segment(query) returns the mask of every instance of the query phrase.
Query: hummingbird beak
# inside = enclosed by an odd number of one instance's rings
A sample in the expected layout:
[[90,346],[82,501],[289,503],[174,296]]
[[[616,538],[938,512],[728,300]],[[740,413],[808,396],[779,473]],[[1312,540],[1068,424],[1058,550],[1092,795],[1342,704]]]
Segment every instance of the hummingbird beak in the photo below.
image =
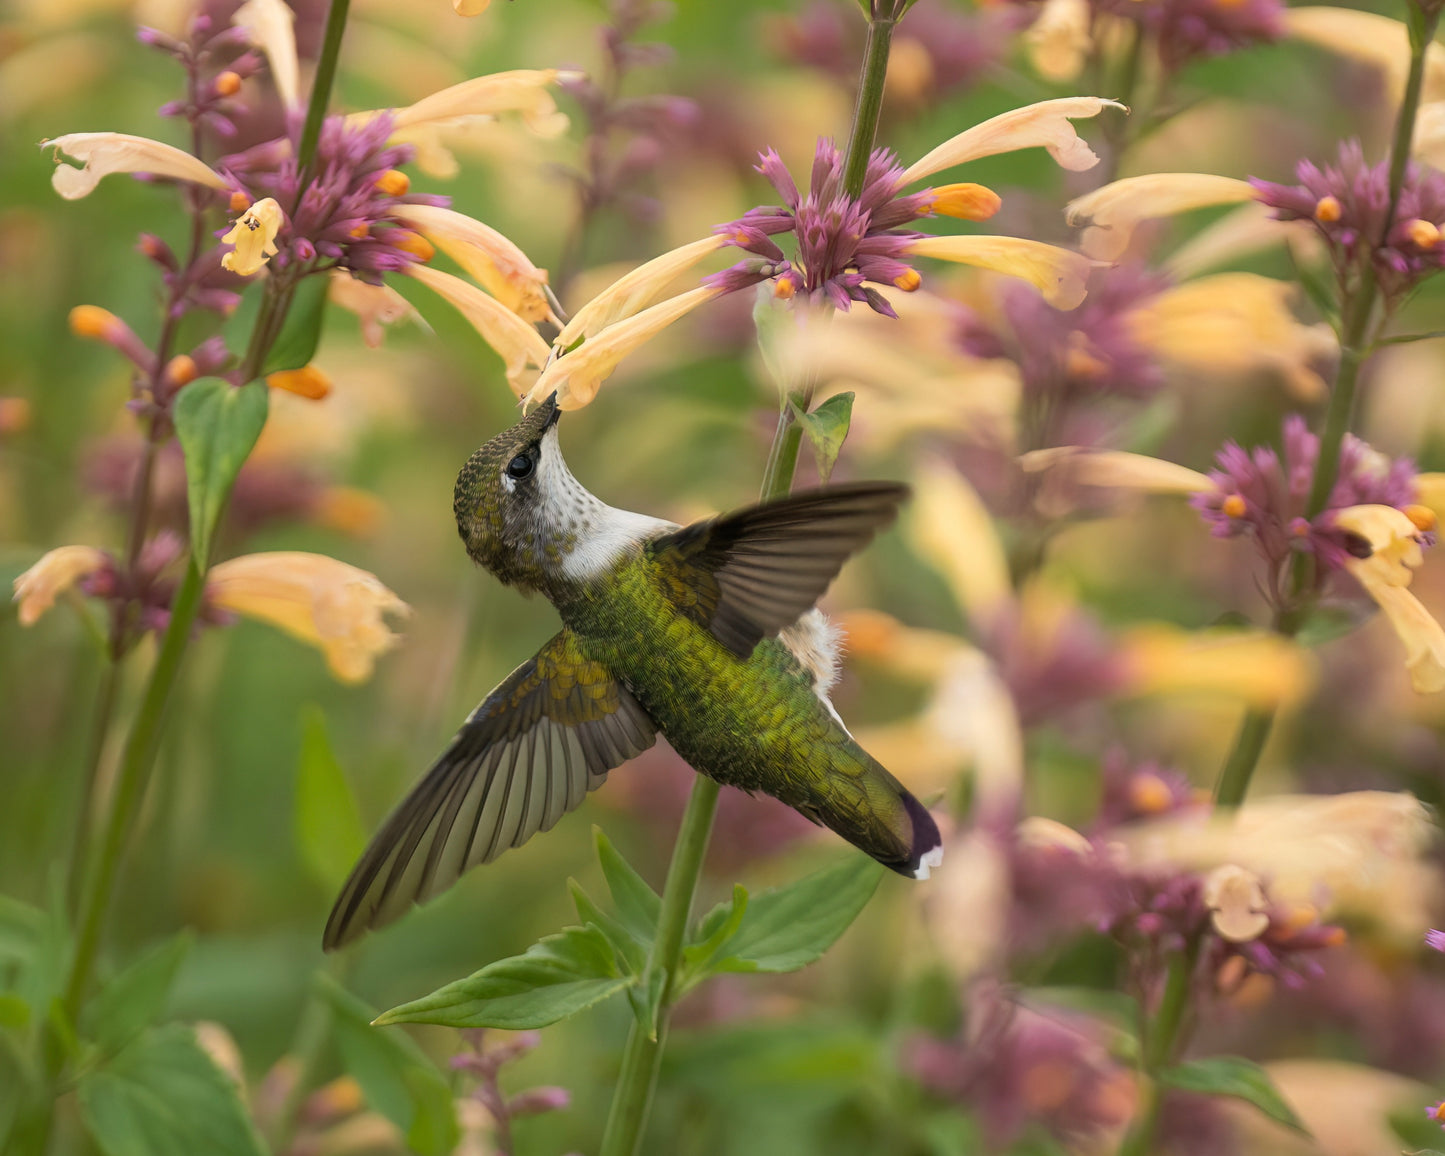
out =
[[557,403],[557,395],[555,391],[538,407],[547,415],[541,431],[543,432],[557,424],[560,419],[561,411]]

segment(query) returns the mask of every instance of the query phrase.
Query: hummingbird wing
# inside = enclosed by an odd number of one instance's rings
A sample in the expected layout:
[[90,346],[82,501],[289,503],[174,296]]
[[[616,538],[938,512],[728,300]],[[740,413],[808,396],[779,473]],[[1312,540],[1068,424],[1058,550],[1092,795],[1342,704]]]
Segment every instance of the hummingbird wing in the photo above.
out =
[[680,610],[707,629],[739,658],[747,658],[760,640],[791,625],[817,602],[848,558],[895,518],[910,489],[898,483],[870,482],[828,487],[749,507],[691,525],[653,540],[649,550],[666,582],[668,595]]
[[329,951],[401,916],[414,904],[424,902],[450,887],[464,872],[550,828],[604,781],[610,770],[654,745],[657,726],[624,686],[602,666],[581,654],[575,635],[564,629],[499,684],[469,717],[447,749],[391,815],[361,857],[335,903],[324,932],[323,945]]

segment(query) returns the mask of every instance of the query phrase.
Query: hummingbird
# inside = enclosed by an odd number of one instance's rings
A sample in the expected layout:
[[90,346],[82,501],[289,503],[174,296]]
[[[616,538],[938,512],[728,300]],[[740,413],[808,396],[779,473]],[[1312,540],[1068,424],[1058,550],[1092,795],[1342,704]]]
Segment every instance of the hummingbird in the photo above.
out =
[[901,874],[924,880],[943,857],[939,830],[926,808],[854,740],[827,696],[838,674],[839,633],[814,605],[848,558],[894,518],[909,489],[893,482],[863,482],[805,491],[684,526],[606,505],[575,480],[560,452],[555,394],[471,455],[457,476],[453,512],[468,555],[504,583],[546,596],[561,616],[562,629],[494,689],[463,723],[455,738],[381,827],[342,887],[322,939],[329,951],[391,921],[450,887],[464,872],[552,827],[620,766],[652,746],[660,732],[693,769],[722,783],[775,797]]

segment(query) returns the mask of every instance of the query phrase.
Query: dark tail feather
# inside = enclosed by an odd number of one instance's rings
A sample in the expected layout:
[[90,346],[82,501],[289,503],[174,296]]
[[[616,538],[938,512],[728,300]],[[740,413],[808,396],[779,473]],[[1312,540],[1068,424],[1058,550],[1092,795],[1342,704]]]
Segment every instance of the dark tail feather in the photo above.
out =
[[909,856],[905,862],[885,864],[897,872],[919,880],[928,879],[931,869],[942,864],[943,853],[941,836],[935,820],[921,802],[905,789],[902,793],[902,802],[912,826],[912,835]]

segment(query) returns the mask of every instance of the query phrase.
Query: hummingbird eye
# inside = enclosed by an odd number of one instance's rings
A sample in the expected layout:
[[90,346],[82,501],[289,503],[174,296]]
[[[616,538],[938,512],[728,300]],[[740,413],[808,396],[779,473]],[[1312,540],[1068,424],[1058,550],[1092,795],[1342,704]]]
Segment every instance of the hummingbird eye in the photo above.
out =
[[535,464],[531,456],[524,453],[516,456],[507,464],[506,471],[509,476],[516,480],[523,480],[531,476],[535,468]]

